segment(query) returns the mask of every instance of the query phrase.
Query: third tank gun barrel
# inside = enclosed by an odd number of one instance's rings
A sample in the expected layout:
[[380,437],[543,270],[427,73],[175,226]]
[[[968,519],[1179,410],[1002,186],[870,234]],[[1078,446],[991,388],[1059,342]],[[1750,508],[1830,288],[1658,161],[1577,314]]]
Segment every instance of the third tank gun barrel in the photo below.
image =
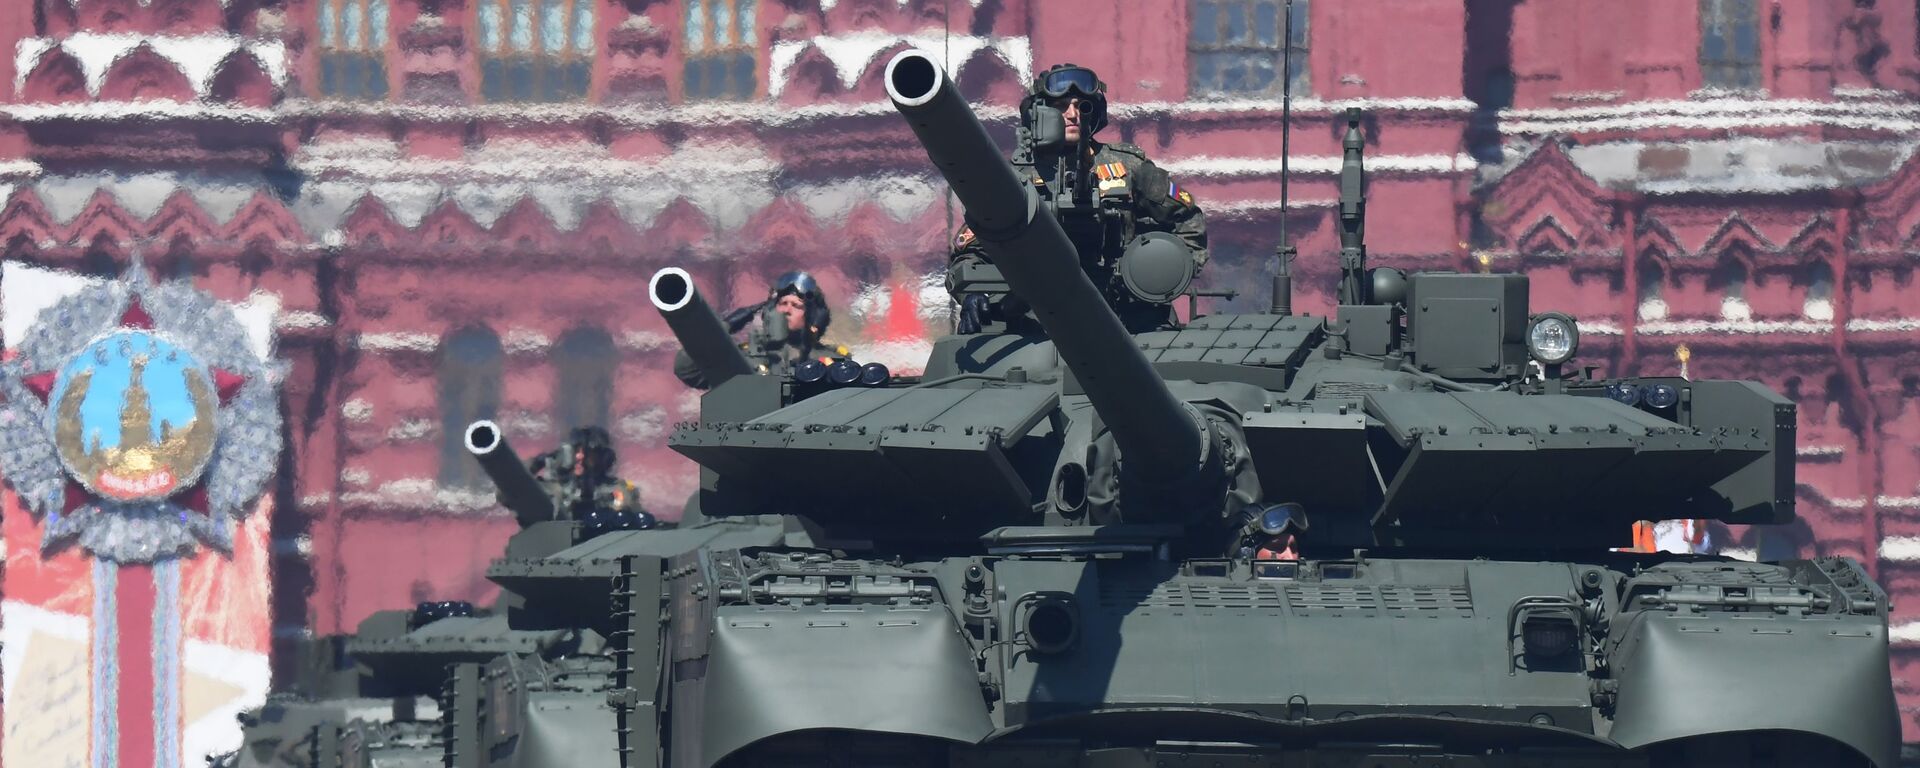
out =
[[555,518],[554,502],[541,487],[519,455],[509,446],[498,425],[489,419],[470,424],[465,433],[464,443],[466,450],[476,458],[497,489],[497,497],[502,505],[511,510],[522,527]]
[[669,267],[657,271],[649,282],[649,297],[687,353],[704,376],[709,387],[716,387],[733,376],[753,373],[754,367],[732,338],[724,322],[706,302],[685,270],[677,267]]
[[967,222],[1000,270],[1007,284],[1029,305],[1117,441],[1129,469],[1152,481],[1175,482],[1192,476],[1209,458],[1208,431],[1192,408],[1175,398],[1079,265],[1075,247],[1057,221],[1044,213],[1035,189],[1021,181],[967,103],[931,56],[911,49],[896,56],[886,68],[886,91],[965,208]]

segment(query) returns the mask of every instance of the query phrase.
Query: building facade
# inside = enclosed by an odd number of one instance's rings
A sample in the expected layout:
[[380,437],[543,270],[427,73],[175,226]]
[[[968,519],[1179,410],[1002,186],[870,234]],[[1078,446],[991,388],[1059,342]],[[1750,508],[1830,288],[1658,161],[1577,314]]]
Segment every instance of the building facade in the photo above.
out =
[[105,276],[133,266],[275,309],[289,445],[275,498],[275,628],[280,637],[348,631],[371,611],[429,599],[491,599],[483,568],[514,528],[458,444],[466,422],[496,417],[523,450],[544,450],[574,424],[604,424],[649,507],[673,518],[695,483],[692,466],[663,445],[671,425],[696,413],[696,399],[669,374],[674,345],[643,295],[659,266],[686,265],[721,305],[757,301],[773,274],[810,268],[834,299],[832,338],[907,371],[951,318],[937,275],[961,214],[883,97],[879,72],[898,49],[934,51],[1004,139],[1029,73],[1062,60],[1095,67],[1110,87],[1113,119],[1101,138],[1138,143],[1208,211],[1213,255],[1202,284],[1243,291],[1228,307],[1261,303],[1279,229],[1281,62],[1294,62],[1291,207],[1298,310],[1325,313],[1337,268],[1332,217],[1343,109],[1365,107],[1371,189],[1368,247],[1379,265],[1529,273],[1535,304],[1582,318],[1581,360],[1603,371],[1760,379],[1800,402],[1799,523],[1781,531],[1709,528],[1711,547],[1769,557],[1845,554],[1863,559],[1896,596],[1895,668],[1904,707],[1920,704],[1920,523],[1920,312],[1910,308],[1920,226],[1920,11],[1913,0],[1641,0],[1576,4],[1505,0],[1295,0],[1293,37],[1284,35],[1282,0],[679,0],[18,0],[0,8],[0,229],[6,261]]

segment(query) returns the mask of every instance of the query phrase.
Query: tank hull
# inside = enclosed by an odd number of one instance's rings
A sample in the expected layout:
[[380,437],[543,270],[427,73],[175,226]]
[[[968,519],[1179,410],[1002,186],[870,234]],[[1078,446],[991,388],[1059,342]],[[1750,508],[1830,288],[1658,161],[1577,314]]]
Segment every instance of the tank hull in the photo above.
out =
[[[659,749],[638,765],[1212,765],[1528,765],[1532,766],[1748,764],[1896,765],[1899,731],[1886,666],[1884,618],[1871,612],[1810,613],[1776,608],[1826,593],[1823,579],[1857,571],[1849,560],[1759,564],[1711,559],[1645,560],[1613,556],[1582,562],[1383,558],[1289,561],[1162,560],[1147,556],[949,558],[916,563],[822,559],[773,551],[717,552],[699,566],[664,566],[662,609],[674,617],[663,635],[664,706],[635,707],[628,716],[649,715]],[[1556,651],[1530,617],[1560,615],[1543,596],[1584,594],[1570,647]],[[1665,608],[1710,579],[1737,596],[1742,586],[1768,591],[1775,605],[1755,607],[1751,600],[1695,601],[1683,612]],[[695,595],[718,596],[696,611],[675,611]],[[635,690],[656,690],[639,674]]]

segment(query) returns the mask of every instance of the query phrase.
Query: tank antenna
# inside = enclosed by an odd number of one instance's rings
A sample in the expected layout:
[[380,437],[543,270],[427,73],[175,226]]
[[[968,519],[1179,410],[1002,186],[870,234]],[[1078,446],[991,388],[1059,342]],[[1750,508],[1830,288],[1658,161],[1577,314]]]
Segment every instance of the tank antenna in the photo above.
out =
[[1272,281],[1270,314],[1291,315],[1291,280],[1290,265],[1296,253],[1287,236],[1290,133],[1290,113],[1293,41],[1292,31],[1293,13],[1293,0],[1286,0],[1284,9],[1283,38],[1282,163],[1280,182],[1281,192],[1279,243],[1275,250],[1277,269]]
[[1341,280],[1337,299],[1343,305],[1367,304],[1370,298],[1366,272],[1364,236],[1365,208],[1365,175],[1362,157],[1364,146],[1364,138],[1360,129],[1364,113],[1358,108],[1348,108],[1343,118],[1347,125],[1343,140],[1343,158],[1340,176],[1339,220],[1341,249]]

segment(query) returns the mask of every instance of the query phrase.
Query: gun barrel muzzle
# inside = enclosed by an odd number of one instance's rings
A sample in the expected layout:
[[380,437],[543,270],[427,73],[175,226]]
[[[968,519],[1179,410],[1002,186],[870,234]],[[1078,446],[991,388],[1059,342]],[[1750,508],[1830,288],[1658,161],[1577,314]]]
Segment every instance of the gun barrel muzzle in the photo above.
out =
[[689,356],[700,369],[709,387],[714,387],[735,376],[753,373],[753,366],[734,342],[723,321],[706,302],[685,270],[677,267],[668,267],[655,272],[649,283],[649,297]]

